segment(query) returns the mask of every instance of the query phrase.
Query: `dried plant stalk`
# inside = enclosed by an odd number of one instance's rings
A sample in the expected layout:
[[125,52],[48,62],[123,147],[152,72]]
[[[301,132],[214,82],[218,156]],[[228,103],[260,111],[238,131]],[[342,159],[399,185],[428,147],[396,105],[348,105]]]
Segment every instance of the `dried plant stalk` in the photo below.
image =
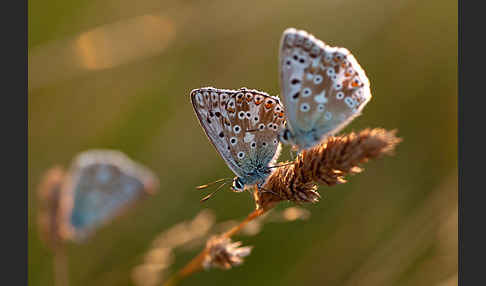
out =
[[[363,171],[358,165],[383,155],[391,155],[395,147],[402,140],[396,136],[396,130],[388,131],[381,128],[365,129],[357,133],[352,133],[345,135],[329,137],[326,141],[308,150],[301,152],[293,163],[277,168],[269,177],[261,190],[255,189],[254,196],[256,203],[256,209],[248,215],[246,219],[239,224],[220,236],[210,238],[210,241],[226,241],[242,229],[245,225],[264,214],[279,202],[287,200],[298,203],[315,203],[321,198],[317,190],[317,184],[324,184],[330,186],[347,182],[344,176],[358,173]],[[165,286],[174,286],[182,279],[201,269],[209,263],[220,263],[213,257],[222,258],[211,254],[211,247],[214,243],[207,243],[205,248],[183,268],[166,281]]]
[[358,165],[367,161],[392,152],[401,139],[395,136],[396,130],[390,131],[379,128],[365,129],[358,133],[351,133],[346,135],[329,137],[325,142],[299,154],[293,164],[278,168],[271,174],[263,187],[268,192],[255,192],[255,198],[258,208],[267,209],[272,207],[280,201],[287,200],[298,203],[309,202],[313,203],[318,201],[320,197],[316,184],[324,184],[330,186],[347,182],[344,176],[361,172],[362,170]]

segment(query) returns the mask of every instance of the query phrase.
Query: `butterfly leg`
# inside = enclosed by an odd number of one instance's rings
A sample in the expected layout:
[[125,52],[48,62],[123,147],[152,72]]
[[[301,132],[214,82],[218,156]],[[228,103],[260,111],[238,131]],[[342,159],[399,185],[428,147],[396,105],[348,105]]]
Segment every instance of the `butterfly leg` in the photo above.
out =
[[295,159],[294,154],[294,150],[290,149],[289,148],[289,152],[291,160],[292,161],[296,160]]

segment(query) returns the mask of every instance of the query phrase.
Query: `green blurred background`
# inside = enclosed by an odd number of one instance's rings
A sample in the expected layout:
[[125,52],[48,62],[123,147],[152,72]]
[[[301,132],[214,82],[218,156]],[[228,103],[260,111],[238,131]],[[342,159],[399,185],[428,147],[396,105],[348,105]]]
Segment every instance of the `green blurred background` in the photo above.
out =
[[[204,194],[194,189],[196,185],[232,175],[206,138],[193,113],[188,94],[191,89],[206,86],[225,88],[247,87],[263,90],[273,95],[279,94],[277,61],[279,40],[284,28],[291,27],[305,29],[328,44],[346,47],[354,54],[370,78],[373,97],[362,113],[344,132],[370,127],[396,128],[404,140],[397,148],[396,155],[367,163],[363,173],[349,178],[349,183],[331,188],[320,186],[322,199],[318,204],[305,206],[312,214],[309,220],[297,223],[268,224],[259,235],[236,238],[256,247],[242,266],[229,271],[217,270],[199,273],[183,281],[182,285],[345,285],[457,285],[457,1],[384,0],[274,1],[219,1],[33,0],[29,2],[29,239],[29,285],[53,285],[52,254],[39,239],[36,218],[38,204],[35,192],[43,173],[56,163],[66,167],[77,153],[92,148],[116,148],[150,167],[161,177],[160,192],[103,229],[85,245],[68,244],[71,285],[133,285],[131,270],[143,262],[143,257],[156,235],[180,221],[191,219],[203,208],[212,208],[218,221],[243,218],[254,207],[249,195],[222,192],[203,205],[198,201]],[[188,261],[197,251],[178,253],[173,270]],[[285,148],[281,160],[290,156]]]

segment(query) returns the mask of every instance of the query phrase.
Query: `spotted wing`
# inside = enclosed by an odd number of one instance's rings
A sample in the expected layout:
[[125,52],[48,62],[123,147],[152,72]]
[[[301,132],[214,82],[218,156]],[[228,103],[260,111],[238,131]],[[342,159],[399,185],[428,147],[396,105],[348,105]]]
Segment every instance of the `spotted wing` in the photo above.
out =
[[292,132],[297,136],[303,133],[313,130],[320,140],[340,130],[355,117],[359,115],[362,109],[371,98],[370,86],[367,76],[354,57],[349,51],[343,48],[330,47],[318,39],[304,31],[291,28],[284,31],[281,41],[280,48],[279,62],[280,84],[283,100],[287,115],[287,123]]
[[191,100],[195,111],[200,123],[211,142],[232,171],[239,176],[245,176],[259,164],[268,165],[275,159],[279,145],[277,136],[284,122],[284,112],[278,98],[270,96],[263,92],[242,88],[238,90],[227,90],[208,87],[191,91]]
[[68,178],[62,192],[62,203],[65,226],[65,235],[77,241],[81,241],[89,236],[102,225],[108,222],[128,207],[147,194],[155,191],[158,186],[158,179],[150,170],[134,162],[121,152],[109,150],[91,150],[82,153],[76,157],[68,174]]

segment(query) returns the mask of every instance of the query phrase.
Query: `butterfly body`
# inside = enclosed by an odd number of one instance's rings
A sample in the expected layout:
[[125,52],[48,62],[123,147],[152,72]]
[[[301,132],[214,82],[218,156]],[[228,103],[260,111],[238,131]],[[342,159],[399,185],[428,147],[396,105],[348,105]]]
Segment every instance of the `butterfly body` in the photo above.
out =
[[241,191],[253,185],[261,185],[266,179],[270,173],[270,165],[274,163],[280,153],[280,143],[277,137],[284,123],[284,114],[283,109],[278,98],[270,96],[264,92],[243,88],[236,90],[229,90],[208,87],[192,90],[190,94],[193,107],[201,125],[210,141],[231,170],[236,174],[231,188],[235,191]]
[[287,120],[287,126],[279,135],[280,141],[296,146],[300,150],[310,148],[321,142],[327,137],[337,132],[343,128],[353,119],[360,114],[363,108],[371,98],[369,82],[363,70],[354,57],[347,49],[331,47],[304,31],[291,28],[285,30],[281,39],[279,61],[280,84],[282,95],[282,100],[286,110]]

